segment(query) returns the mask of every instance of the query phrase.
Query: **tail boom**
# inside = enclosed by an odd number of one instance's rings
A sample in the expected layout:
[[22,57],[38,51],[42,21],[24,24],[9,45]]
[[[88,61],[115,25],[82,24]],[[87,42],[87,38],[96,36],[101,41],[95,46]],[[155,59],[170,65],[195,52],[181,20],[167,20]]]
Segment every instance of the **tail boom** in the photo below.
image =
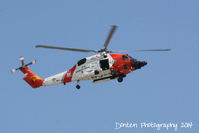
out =
[[68,71],[67,71],[60,73],[57,74],[46,78],[44,79],[43,79],[39,77],[30,70],[29,65],[35,64],[37,62],[34,60],[31,62],[27,64],[24,63],[24,59],[25,59],[22,55],[20,58],[19,56],[19,60],[21,61],[22,66],[11,70],[13,72],[17,72],[15,71],[20,70],[23,74],[24,72],[24,76],[23,80],[29,84],[32,88],[38,88],[42,86],[50,86],[60,84],[64,83],[63,84],[70,82],[74,81],[72,80],[73,74],[75,70],[76,66],[75,66]]

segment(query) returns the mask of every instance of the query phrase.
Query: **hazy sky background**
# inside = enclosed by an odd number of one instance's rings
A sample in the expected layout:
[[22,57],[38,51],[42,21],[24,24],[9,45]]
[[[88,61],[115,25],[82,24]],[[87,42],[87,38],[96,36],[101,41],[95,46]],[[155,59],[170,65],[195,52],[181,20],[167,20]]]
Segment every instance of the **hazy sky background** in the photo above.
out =
[[[199,1],[195,0],[81,0],[0,0],[0,61],[1,84],[0,91],[0,133],[77,133],[81,132],[88,133],[141,133],[145,132],[152,133],[157,132],[156,129],[149,128],[125,129],[115,130],[115,122],[131,122],[138,123],[143,122],[166,123],[171,123],[191,122],[195,125],[190,129],[185,129],[179,128],[177,132],[182,133],[196,133],[199,129],[199,109],[198,105],[199,97],[199,89],[198,85],[199,75],[199,8]],[[128,53],[136,59],[148,61],[148,65],[134,72],[126,77],[123,83],[118,83],[116,80],[104,83],[94,84],[90,81],[80,82],[81,89],[77,90],[74,83],[49,87],[42,87],[38,89],[33,89],[22,80],[23,76],[19,71],[13,74],[9,70],[20,65],[20,62],[16,59],[21,55],[25,56],[27,62],[34,59],[38,60],[36,65],[31,66],[31,70],[43,78],[69,69],[80,59],[92,55],[92,54],[43,49],[37,49],[33,46],[40,44],[91,49],[101,49],[111,25],[118,25],[119,27],[110,44],[109,49],[116,50],[166,48],[172,48],[171,52]],[[161,133],[175,132],[172,128],[168,131],[162,128]]]

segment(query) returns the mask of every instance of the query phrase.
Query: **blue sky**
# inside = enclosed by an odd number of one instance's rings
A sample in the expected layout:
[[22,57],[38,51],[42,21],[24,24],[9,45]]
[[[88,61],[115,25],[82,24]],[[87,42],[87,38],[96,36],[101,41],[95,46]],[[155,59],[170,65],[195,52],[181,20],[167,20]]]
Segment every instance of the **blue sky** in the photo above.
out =
[[[199,65],[198,61],[199,51],[199,9],[197,0],[141,0],[86,0],[82,1],[74,0],[33,0],[35,1],[19,0],[15,1],[9,0],[0,0],[0,27],[1,63],[0,112],[0,133],[52,133],[57,132],[61,133],[74,132],[116,133],[145,132],[156,132],[156,130],[151,128],[143,129],[125,129],[115,130],[115,122],[132,122],[136,123],[145,122],[170,123],[193,122],[194,126],[190,129],[185,129],[179,128],[178,132],[183,133],[194,133],[199,130],[198,85]],[[9,70],[20,65],[17,59],[21,55],[25,56],[26,61],[37,60],[37,64],[31,66],[31,70],[43,78],[69,69],[81,58],[92,55],[93,54],[78,53],[63,51],[33,48],[36,45],[41,44],[92,49],[101,49],[111,25],[118,25],[119,27],[110,44],[108,49],[118,50],[158,48],[171,48],[172,52],[133,53],[129,53],[132,57],[149,62],[147,66],[127,76],[122,84],[112,81],[104,83],[93,84],[89,81],[81,82],[81,89],[76,91],[75,87],[76,83],[33,89],[21,80],[24,76],[19,72],[12,74]],[[161,133],[175,132],[172,129],[168,131],[162,129]]]

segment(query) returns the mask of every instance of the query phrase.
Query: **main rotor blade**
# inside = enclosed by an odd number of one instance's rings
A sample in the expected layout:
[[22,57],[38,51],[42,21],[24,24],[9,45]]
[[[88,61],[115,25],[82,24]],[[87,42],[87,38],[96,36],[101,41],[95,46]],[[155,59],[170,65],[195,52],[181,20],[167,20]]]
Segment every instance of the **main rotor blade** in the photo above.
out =
[[171,49],[145,49],[143,50],[134,50],[131,52],[149,52],[152,51],[150,52],[159,51],[171,51]]
[[107,49],[109,43],[113,35],[117,28],[117,26],[115,25],[113,25],[109,33],[108,37],[107,37],[105,42],[104,45],[104,49]]
[[65,50],[70,51],[83,52],[95,52],[95,53],[99,51],[95,50],[93,50],[83,49],[71,48],[59,47],[55,46],[41,45],[37,45],[34,47],[39,48],[47,48],[52,49]]
[[108,51],[106,52],[112,53],[123,52],[121,53],[126,52],[160,52],[171,51],[171,49],[146,49],[142,50],[131,50],[117,51]]

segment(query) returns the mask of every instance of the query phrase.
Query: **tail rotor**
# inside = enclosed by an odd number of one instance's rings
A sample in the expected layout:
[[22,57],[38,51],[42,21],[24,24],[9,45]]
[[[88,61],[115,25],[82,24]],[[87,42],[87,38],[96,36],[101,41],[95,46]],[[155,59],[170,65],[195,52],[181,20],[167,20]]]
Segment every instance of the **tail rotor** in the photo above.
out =
[[26,64],[25,64],[24,60],[26,59],[22,56],[20,57],[19,58],[19,59],[21,63],[21,67],[15,68],[10,71],[13,72],[13,73],[22,68],[26,68],[24,67],[29,66],[36,63],[36,60],[33,60],[33,61]]

